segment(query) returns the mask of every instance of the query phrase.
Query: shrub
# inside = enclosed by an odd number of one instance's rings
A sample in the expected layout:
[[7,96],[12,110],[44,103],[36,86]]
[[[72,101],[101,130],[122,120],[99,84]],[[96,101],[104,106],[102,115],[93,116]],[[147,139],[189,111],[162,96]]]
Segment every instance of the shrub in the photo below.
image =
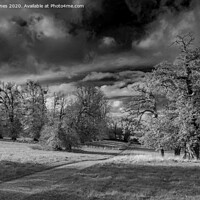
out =
[[40,140],[42,144],[49,147],[50,149],[55,150],[64,150],[71,151],[72,147],[77,147],[79,144],[79,138],[78,136],[73,129],[70,129],[70,128],[66,126],[62,126],[59,124],[49,124],[45,126],[44,127],[41,133],[41,137]]

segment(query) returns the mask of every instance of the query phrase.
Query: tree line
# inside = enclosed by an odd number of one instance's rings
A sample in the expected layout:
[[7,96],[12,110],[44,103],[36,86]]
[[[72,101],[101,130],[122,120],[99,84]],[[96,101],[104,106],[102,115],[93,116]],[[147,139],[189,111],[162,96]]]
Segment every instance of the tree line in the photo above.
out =
[[[21,135],[31,137],[36,141],[40,140],[46,145],[50,146],[54,149],[62,149],[71,150],[72,146],[76,146],[83,143],[108,137],[128,141],[131,135],[137,137],[140,143],[151,148],[165,150],[174,150],[175,155],[180,155],[182,149],[184,158],[194,158],[199,159],[200,129],[200,48],[193,45],[194,37],[190,34],[178,36],[174,44],[179,47],[180,53],[174,62],[163,62],[157,65],[153,71],[146,74],[143,80],[133,86],[134,94],[130,101],[124,105],[124,111],[126,115],[116,120],[109,116],[110,108],[107,98],[99,88],[89,85],[78,85],[76,90],[73,94],[73,99],[60,92],[54,93],[50,99],[48,89],[33,81],[28,81],[25,85],[21,86],[11,83],[0,83],[0,138],[9,135],[14,141]],[[51,100],[51,105],[48,109],[48,101]]]
[[107,119],[109,111],[109,108],[107,100],[102,92],[97,87],[86,85],[79,85],[73,94],[73,98],[68,98],[70,97],[61,92],[54,93],[53,95],[49,96],[48,88],[42,86],[37,82],[30,80],[24,85],[17,85],[13,83],[0,83],[0,137],[2,138],[8,136],[15,140],[21,136],[30,137],[35,141],[40,141],[56,150],[63,149],[71,150],[72,147],[85,142],[102,138],[107,129]]

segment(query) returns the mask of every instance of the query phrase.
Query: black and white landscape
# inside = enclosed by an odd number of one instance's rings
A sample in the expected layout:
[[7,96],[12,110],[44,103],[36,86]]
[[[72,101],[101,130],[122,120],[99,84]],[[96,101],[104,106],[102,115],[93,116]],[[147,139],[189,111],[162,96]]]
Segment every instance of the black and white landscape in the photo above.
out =
[[119,200],[146,199],[187,199],[196,200],[200,198],[198,174],[200,170],[200,62],[200,1],[196,0],[12,0],[1,0],[0,5],[0,199],[30,199],[34,200],[43,199],[67,199],[71,200],[78,199],[88,200],[95,199]]

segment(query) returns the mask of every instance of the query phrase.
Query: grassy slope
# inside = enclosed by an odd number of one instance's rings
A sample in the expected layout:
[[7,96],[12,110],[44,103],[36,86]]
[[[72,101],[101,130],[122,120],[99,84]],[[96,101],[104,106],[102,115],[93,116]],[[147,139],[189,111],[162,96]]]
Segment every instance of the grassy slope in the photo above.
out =
[[147,199],[156,200],[167,200],[172,199],[176,200],[185,199],[197,200],[200,199],[200,177],[198,176],[200,172],[200,168],[196,167],[166,166],[138,164],[135,165],[111,164],[112,163],[101,166],[95,166],[84,170],[79,174],[73,177],[73,185],[66,185],[67,191],[65,191],[65,195],[71,193],[72,198],[71,196],[70,200],[75,199],[83,199],[87,200],[92,199],[121,200]]
[[[29,195],[27,199],[40,200],[38,199],[49,200],[57,199],[80,200],[136,200],[142,200],[146,199],[155,200],[184,200],[182,199],[196,200],[200,200],[200,161],[184,161],[179,158],[174,158],[168,153],[164,159],[154,152],[148,151],[144,149],[137,149],[132,151],[126,151],[125,155],[118,156],[107,161],[103,164],[90,167],[86,169],[76,171],[75,173],[71,173],[66,179],[57,181],[56,188]],[[22,168],[19,163],[23,164],[22,157],[21,155],[28,153],[30,164],[38,163],[42,160],[41,165],[48,164],[50,159],[64,159],[68,155],[68,161],[71,159],[95,159],[113,155],[116,151],[101,149],[92,149],[97,152],[93,154],[88,154],[56,152],[47,152],[35,150],[34,151],[28,146],[15,147],[15,152],[10,151],[12,147],[5,144],[9,148],[5,151],[10,153],[10,160],[14,159],[16,164],[16,159],[22,159],[17,162],[19,168]],[[3,172],[9,174],[9,168],[7,168],[7,172]],[[0,149],[2,153],[2,142]]]
[[31,195],[28,199],[34,199],[52,200],[57,198],[62,199],[75,200],[73,199],[86,200],[143,200],[147,199],[154,200],[200,200],[200,175],[199,177],[200,172],[199,161],[189,162],[183,161],[169,157],[164,159],[154,155],[149,158],[147,154],[140,156],[128,155],[112,159],[103,164],[93,166],[77,172],[71,175],[63,182],[59,182],[59,186],[53,190],[44,191],[36,195]]
[[49,151],[37,150],[41,147],[39,145],[11,142],[2,142],[1,140],[0,145],[0,181],[12,180],[13,179],[39,171],[56,166],[69,163],[78,162],[86,160],[95,160],[107,158],[117,154],[119,150],[91,149],[86,147],[81,149],[78,149],[71,153],[67,152],[61,152]]

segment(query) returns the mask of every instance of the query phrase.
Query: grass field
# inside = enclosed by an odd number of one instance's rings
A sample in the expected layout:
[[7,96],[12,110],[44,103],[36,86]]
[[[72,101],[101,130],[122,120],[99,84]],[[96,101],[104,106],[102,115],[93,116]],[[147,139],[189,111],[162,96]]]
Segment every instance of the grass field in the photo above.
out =
[[[200,171],[200,167],[191,167],[171,166],[166,166],[138,164],[134,165],[120,164],[115,164],[111,164],[101,165],[92,167],[82,171],[80,174],[75,175],[72,179],[77,181],[73,182],[73,186],[65,186],[65,188],[69,188],[65,194],[72,193],[75,199],[90,199],[123,200],[146,199],[156,200],[171,199],[176,200],[183,199],[187,199],[196,200],[200,199],[200,177],[199,175]],[[78,192],[75,188],[79,188]]]
[[94,160],[105,159],[113,156],[119,153],[121,151],[116,149],[93,148],[83,147],[79,149],[75,149],[74,152],[62,152],[48,151],[40,150],[41,146],[36,144],[32,144],[12,142],[4,142],[0,141],[0,181],[11,180],[22,176],[30,174],[57,166],[69,163],[79,162],[87,160]]
[[[120,150],[125,147],[123,143],[113,143],[105,142],[105,148],[84,147],[72,153],[62,152],[54,152],[39,150],[37,145],[13,143],[4,142],[0,142],[0,152],[1,158],[0,167],[0,178],[2,181],[9,180],[37,171],[45,170],[46,168],[55,166],[60,164],[90,160],[107,159],[99,163],[82,169],[64,168],[55,168],[49,179],[47,178],[50,174],[47,170],[45,175],[40,177],[39,183],[34,183],[39,177],[29,177],[26,181],[34,181],[29,186],[32,192],[25,192],[25,189],[19,192],[13,190],[9,190],[4,193],[0,191],[0,199],[7,199],[14,196],[18,199],[37,200],[52,200],[56,199],[63,200],[116,200],[143,200],[147,199],[152,200],[200,200],[200,162],[184,160],[169,153],[163,158],[156,152],[135,146],[133,146],[128,150],[122,152],[116,148],[121,145]],[[51,187],[44,186],[50,180]],[[34,190],[35,184],[39,189]],[[112,145],[112,149],[107,147]],[[95,147],[98,146],[95,142]],[[20,190],[23,187],[19,186]]]

